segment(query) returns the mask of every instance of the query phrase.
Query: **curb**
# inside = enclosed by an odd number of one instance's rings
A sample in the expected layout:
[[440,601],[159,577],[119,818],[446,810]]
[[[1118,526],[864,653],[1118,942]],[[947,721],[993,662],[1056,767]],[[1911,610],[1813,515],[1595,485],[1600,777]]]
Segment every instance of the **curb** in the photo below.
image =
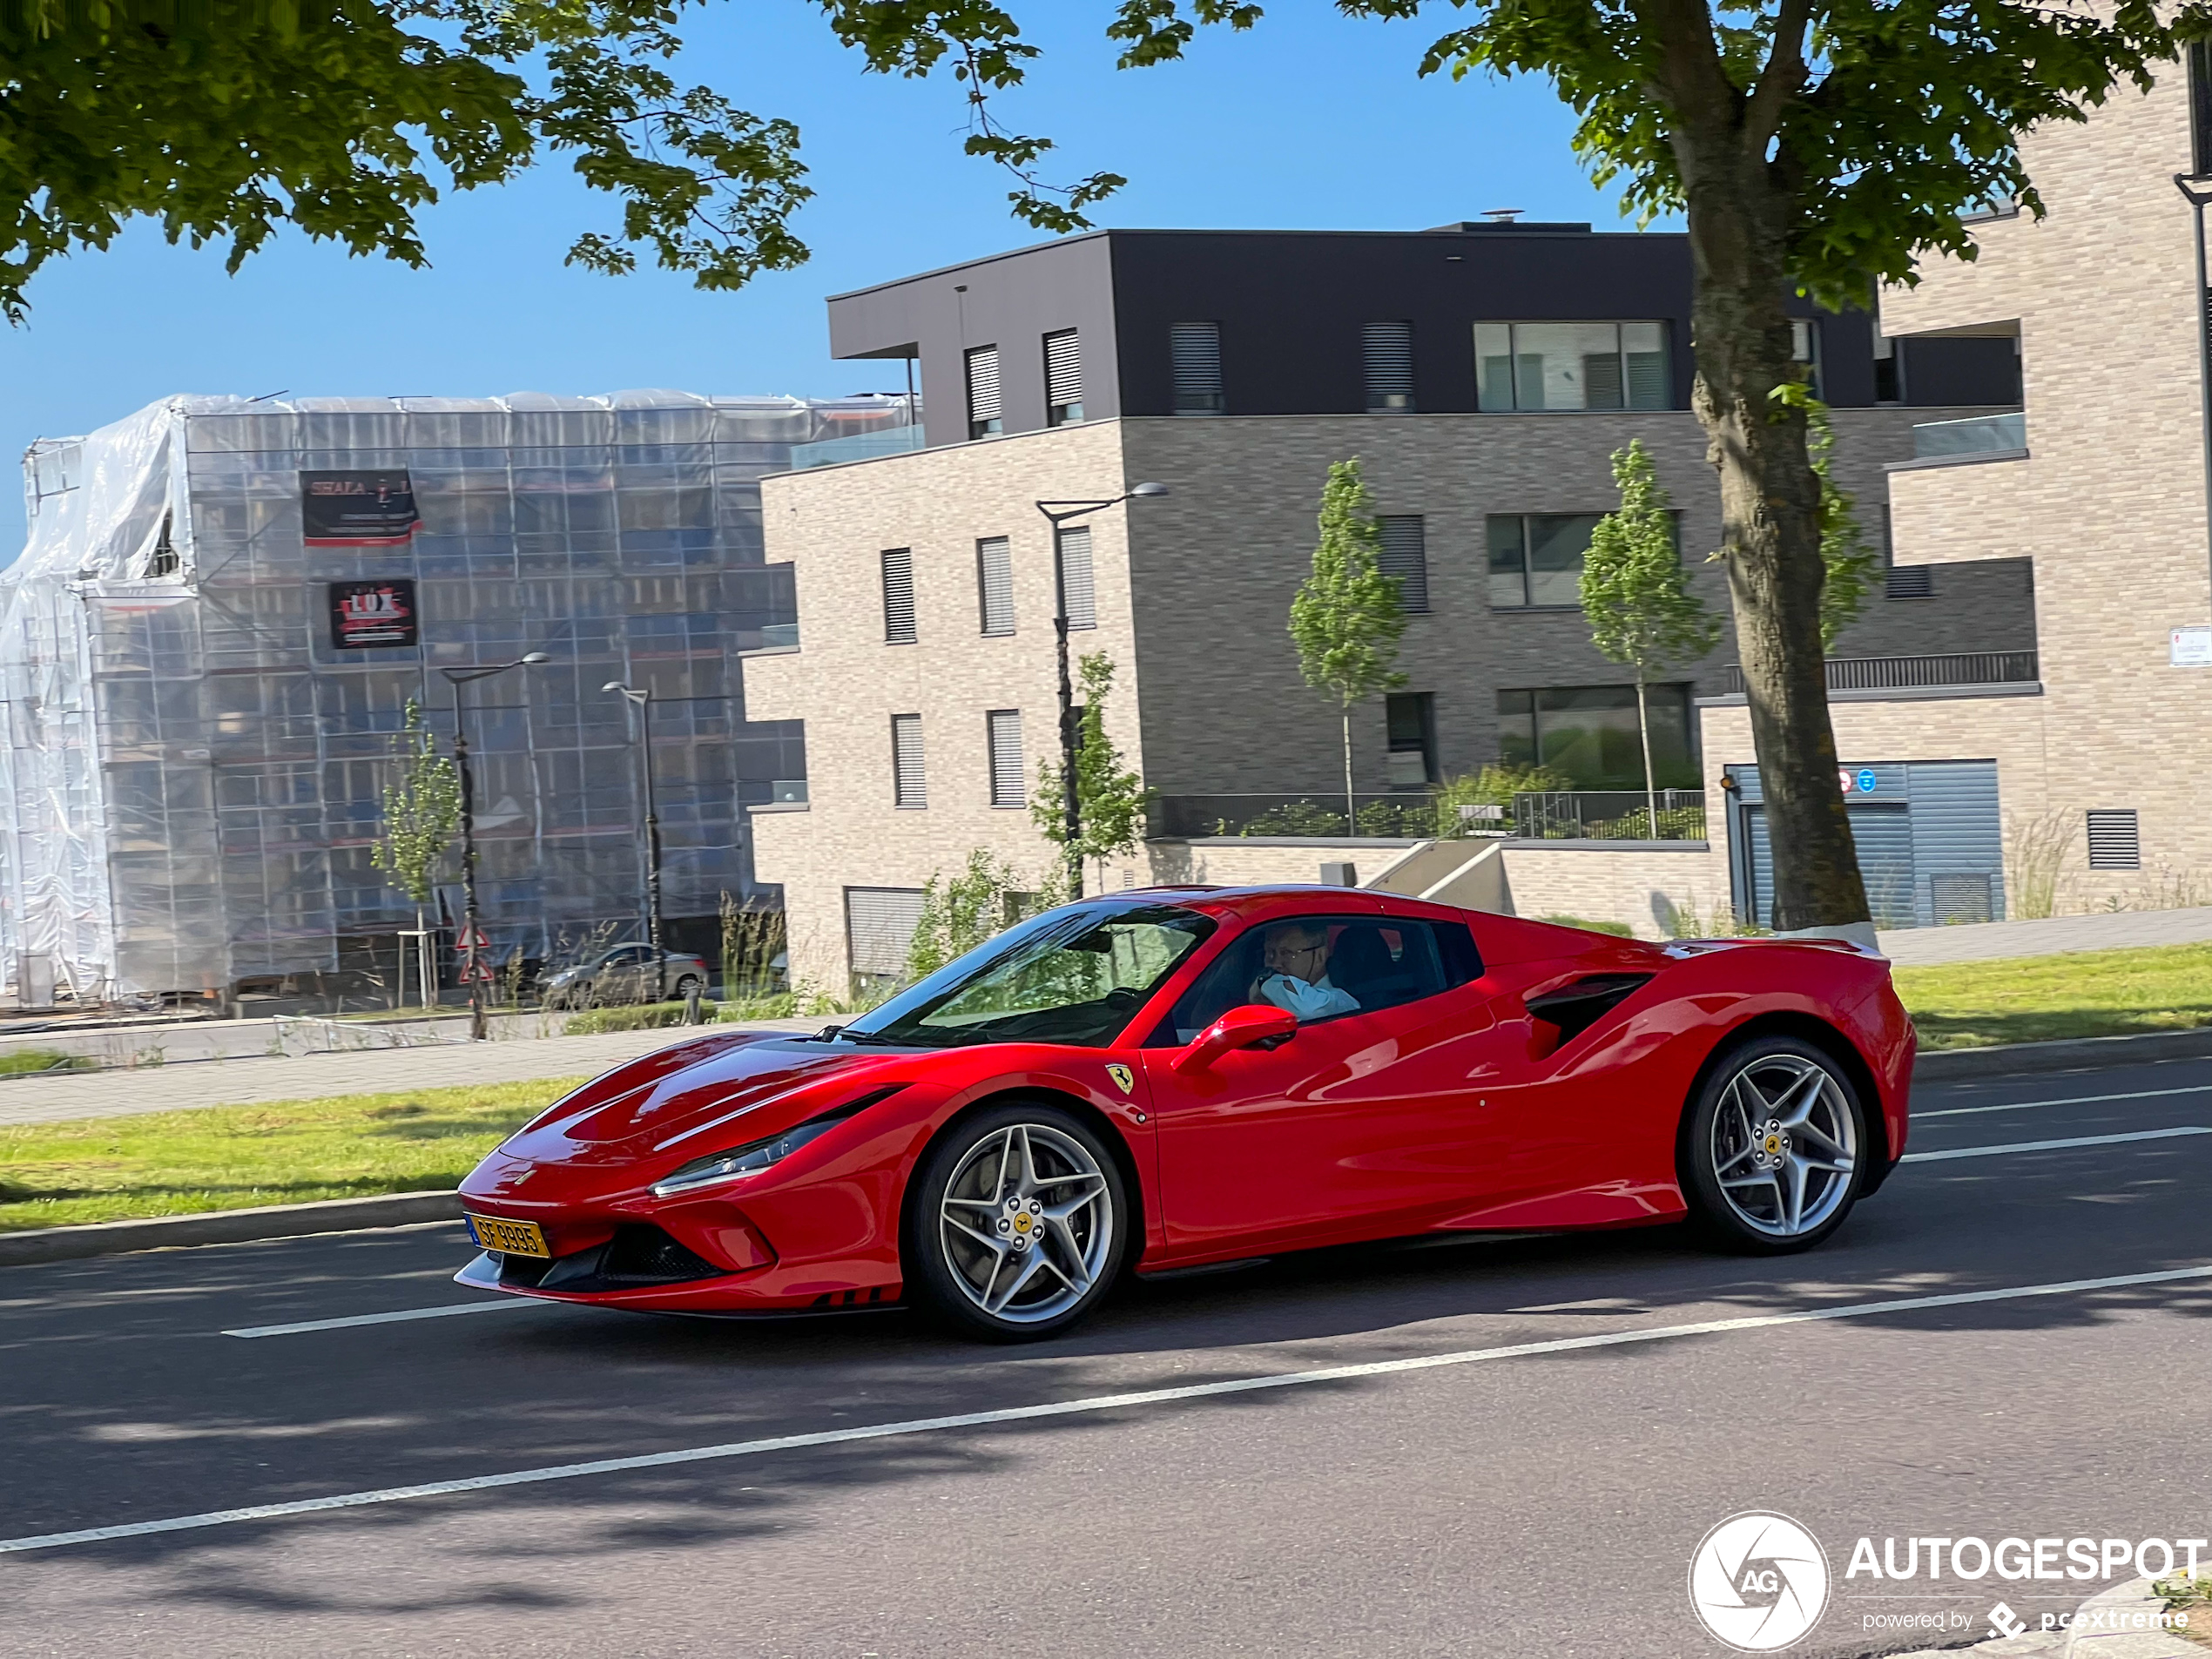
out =
[[1942,1082],[1994,1076],[2025,1074],[2188,1058],[2212,1057],[2212,1027],[2184,1030],[1919,1052],[1915,1063],[1914,1082]]
[[0,1233],[0,1266],[79,1259],[146,1250],[273,1239],[456,1219],[462,1214],[458,1193],[447,1190],[213,1211],[198,1214]]

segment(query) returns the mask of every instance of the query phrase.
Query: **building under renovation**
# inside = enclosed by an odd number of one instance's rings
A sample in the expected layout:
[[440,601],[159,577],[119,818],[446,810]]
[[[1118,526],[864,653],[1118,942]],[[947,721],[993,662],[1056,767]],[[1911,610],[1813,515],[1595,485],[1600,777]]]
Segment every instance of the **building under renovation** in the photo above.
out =
[[[463,689],[474,765],[481,906],[495,961],[550,960],[640,926],[643,809],[636,713],[610,681],[649,690],[666,914],[673,941],[709,954],[722,897],[752,894],[744,806],[804,791],[801,727],[745,720],[739,659],[747,650],[786,642],[795,614],[788,570],[763,564],[759,476],[843,453],[913,422],[905,400],[716,398],[648,390],[596,398],[167,400],[83,438],[38,442],[26,458],[29,547],[0,577],[0,693],[6,716],[0,968],[10,1001],[148,999],[277,992],[371,1003],[389,1000],[415,907],[371,860],[410,702],[447,748],[454,729],[454,691],[439,669],[550,657]],[[461,912],[455,858],[426,922],[449,934]]]

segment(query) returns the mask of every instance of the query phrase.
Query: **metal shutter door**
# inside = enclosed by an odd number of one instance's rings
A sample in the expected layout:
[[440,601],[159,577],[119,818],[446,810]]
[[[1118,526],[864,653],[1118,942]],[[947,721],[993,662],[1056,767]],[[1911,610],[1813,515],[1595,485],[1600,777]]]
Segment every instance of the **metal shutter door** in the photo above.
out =
[[1379,567],[1383,574],[1399,580],[1401,606],[1409,613],[1426,613],[1429,610],[1425,546],[1425,519],[1420,516],[1384,516],[1377,518],[1380,543]]
[[1174,412],[1179,415],[1221,413],[1225,409],[1222,375],[1218,325],[1212,322],[1182,322],[1170,325],[1170,359]]
[[966,359],[971,428],[998,422],[1003,418],[998,352],[995,344],[969,350]]
[[1914,839],[1914,810],[1908,806],[1851,806],[1847,813],[1871,917],[1879,927],[1904,927],[1916,925]]
[[1748,842],[1747,914],[1739,920],[1754,926],[1771,926],[1773,895],[1773,867],[1771,845],[1764,806],[1745,807],[1743,816]]
[[916,643],[917,636],[911,550],[897,549],[882,551],[881,563],[886,644]]
[[927,806],[926,767],[921,718],[919,714],[898,714],[892,717],[894,806],[903,808],[922,808]]
[[991,803],[995,807],[1015,807],[1025,804],[1025,779],[1022,746],[1021,716],[1019,711],[993,711],[986,714],[990,773]]
[[1047,335],[1044,340],[1047,401],[1049,409],[1063,418],[1079,419],[1083,394],[1078,331],[1071,329]]
[[845,891],[851,968],[853,974],[897,976],[904,974],[908,947],[921,915],[924,895],[921,890],[846,887]]
[[982,633],[986,635],[1009,635],[1015,631],[1009,543],[1005,536],[982,538],[977,544],[979,589]]
[[1372,412],[1410,411],[1414,408],[1411,322],[1377,322],[1362,326],[1368,410]]
[[[2003,847],[1996,762],[1979,760],[1937,763],[1912,763],[1902,767],[1912,812],[1915,876],[1925,890],[1918,908],[1917,925],[1943,925],[1987,909],[1989,920],[2001,920],[2006,913],[2003,883]],[[1875,769],[1885,779],[1889,768]]]
[[1075,526],[1058,530],[1064,607],[1069,631],[1090,630],[1097,627],[1091,534],[1088,526]]

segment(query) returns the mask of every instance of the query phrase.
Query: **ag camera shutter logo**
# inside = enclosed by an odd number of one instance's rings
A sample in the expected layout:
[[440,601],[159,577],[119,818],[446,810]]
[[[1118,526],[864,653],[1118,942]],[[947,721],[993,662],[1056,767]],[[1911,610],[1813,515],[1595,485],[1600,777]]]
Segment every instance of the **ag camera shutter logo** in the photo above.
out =
[[1811,1629],[1825,1610],[1830,1591],[1830,1572],[1824,1553],[1809,1531],[1786,1517],[1765,1512],[1747,1512],[1726,1519],[1708,1532],[1692,1556],[1689,1583],[1690,1601],[1699,1620],[1715,1638],[1738,1651],[1764,1653],[1788,1648]]

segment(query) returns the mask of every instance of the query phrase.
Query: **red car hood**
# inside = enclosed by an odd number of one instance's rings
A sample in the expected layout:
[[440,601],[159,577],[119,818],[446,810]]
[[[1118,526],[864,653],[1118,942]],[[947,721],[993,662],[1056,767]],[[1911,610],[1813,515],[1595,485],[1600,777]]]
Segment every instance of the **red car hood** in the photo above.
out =
[[504,1142],[494,1157],[521,1158],[535,1163],[623,1164],[665,1157],[681,1160],[772,1135],[823,1108],[817,1085],[840,1073],[867,1074],[910,1062],[913,1055],[842,1050],[793,1039],[733,1034],[692,1040],[617,1068],[561,1100]]

